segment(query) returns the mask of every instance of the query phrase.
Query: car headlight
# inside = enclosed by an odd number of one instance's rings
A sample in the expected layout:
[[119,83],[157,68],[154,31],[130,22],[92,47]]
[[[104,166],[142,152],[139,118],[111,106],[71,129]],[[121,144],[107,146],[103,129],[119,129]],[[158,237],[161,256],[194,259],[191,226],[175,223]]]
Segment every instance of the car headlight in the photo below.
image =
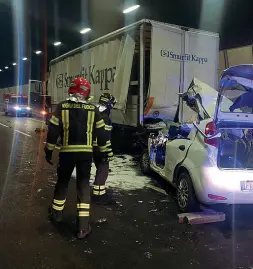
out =
[[22,109],[18,106],[15,106],[14,108],[15,110],[19,110]]
[[26,107],[27,110],[31,110],[31,108],[30,107]]

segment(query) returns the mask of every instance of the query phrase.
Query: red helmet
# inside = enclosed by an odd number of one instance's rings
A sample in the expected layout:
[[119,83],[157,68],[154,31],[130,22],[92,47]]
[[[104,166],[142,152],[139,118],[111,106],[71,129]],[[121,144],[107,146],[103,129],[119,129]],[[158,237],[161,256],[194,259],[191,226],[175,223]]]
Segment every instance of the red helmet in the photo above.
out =
[[68,90],[68,93],[71,94],[79,94],[83,96],[84,98],[88,98],[90,94],[91,90],[91,86],[88,80],[82,77],[78,77],[74,79],[73,79]]

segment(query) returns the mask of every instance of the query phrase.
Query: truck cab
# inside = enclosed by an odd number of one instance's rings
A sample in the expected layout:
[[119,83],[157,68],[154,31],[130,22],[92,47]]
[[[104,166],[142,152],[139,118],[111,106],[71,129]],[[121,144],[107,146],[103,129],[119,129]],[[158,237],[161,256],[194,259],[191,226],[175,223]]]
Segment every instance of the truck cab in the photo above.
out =
[[30,106],[29,105],[29,100],[27,95],[6,94],[5,94],[4,95],[4,112],[7,117],[7,115],[16,116],[27,116],[32,117],[32,110]]

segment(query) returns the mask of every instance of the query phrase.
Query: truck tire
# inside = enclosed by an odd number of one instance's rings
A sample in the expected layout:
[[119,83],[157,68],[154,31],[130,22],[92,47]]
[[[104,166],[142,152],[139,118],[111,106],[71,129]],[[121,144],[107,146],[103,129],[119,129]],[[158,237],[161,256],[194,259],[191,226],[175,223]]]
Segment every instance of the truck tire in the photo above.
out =
[[200,205],[198,201],[197,200],[192,182],[192,181],[189,175],[185,170],[184,172],[180,173],[177,180],[177,201],[180,211],[184,213],[189,212],[196,212],[200,211]]
[[148,150],[144,150],[141,155],[140,162],[140,166],[141,172],[145,175],[149,175],[151,173],[150,160]]

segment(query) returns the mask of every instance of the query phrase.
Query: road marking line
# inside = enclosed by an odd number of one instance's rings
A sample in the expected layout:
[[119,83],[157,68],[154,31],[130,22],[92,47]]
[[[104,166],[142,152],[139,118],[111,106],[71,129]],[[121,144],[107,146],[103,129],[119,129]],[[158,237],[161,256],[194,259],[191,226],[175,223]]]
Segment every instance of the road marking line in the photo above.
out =
[[149,184],[148,184],[145,186],[156,191],[163,194],[168,195],[165,190],[162,189],[153,185]]
[[9,128],[10,127],[4,124],[0,123],[0,125],[4,126],[5,127]]
[[45,121],[42,121],[30,118],[30,120],[42,123],[45,123]]
[[15,130],[15,132],[17,132],[26,136],[31,137],[31,135],[25,133],[18,130]]

